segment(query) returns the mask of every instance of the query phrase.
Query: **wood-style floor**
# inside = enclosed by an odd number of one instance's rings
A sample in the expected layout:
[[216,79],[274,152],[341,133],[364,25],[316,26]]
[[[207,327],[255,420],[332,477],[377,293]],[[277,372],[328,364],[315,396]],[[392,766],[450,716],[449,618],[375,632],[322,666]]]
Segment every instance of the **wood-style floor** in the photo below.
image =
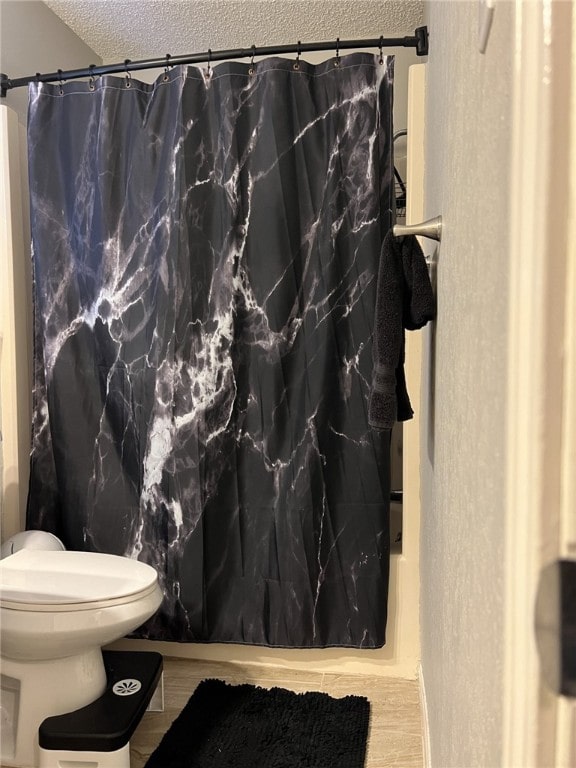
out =
[[204,662],[171,658],[164,658],[164,712],[147,712],[131,740],[131,768],[142,768],[172,722],[180,712],[201,680],[209,678],[217,678],[233,684],[249,683],[265,687],[281,687],[298,692],[321,691],[336,697],[348,695],[364,695],[371,701],[371,717],[366,768],[422,768],[423,764],[418,686],[416,681],[389,678],[309,672],[259,666]]

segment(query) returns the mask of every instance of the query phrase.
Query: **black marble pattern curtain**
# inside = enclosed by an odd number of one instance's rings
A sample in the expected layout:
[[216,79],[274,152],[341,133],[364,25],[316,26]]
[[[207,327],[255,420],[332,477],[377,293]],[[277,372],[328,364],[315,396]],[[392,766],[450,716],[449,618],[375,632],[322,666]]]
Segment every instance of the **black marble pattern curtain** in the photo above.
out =
[[380,647],[385,641],[389,554],[389,434],[370,431],[367,419],[378,254],[393,208],[392,117],[393,59],[355,53],[317,66],[272,57],[253,65],[226,62],[209,73],[198,68],[175,68],[151,85],[110,75],[93,83],[33,84],[30,91],[29,150],[35,293],[35,391],[28,526],[53,531],[72,549],[114,553],[146,561],[157,568],[165,597],[161,610],[139,632],[140,637],[163,640],[243,643],[290,647]]

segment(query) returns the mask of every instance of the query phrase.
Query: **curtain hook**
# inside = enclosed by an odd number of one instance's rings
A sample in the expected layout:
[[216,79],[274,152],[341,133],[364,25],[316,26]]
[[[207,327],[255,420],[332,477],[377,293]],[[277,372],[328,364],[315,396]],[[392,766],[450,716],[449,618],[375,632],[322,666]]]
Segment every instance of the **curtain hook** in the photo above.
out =
[[384,62],[383,57],[383,36],[380,36],[379,45],[379,63],[381,66]]
[[40,79],[42,75],[41,74],[40,72],[37,72],[35,76],[36,81],[38,84],[42,81]]
[[89,68],[90,73],[89,80],[89,89],[92,91],[96,90],[95,89],[95,80],[93,72],[95,65],[90,63]]
[[126,73],[125,77],[126,81],[126,88],[130,88],[132,84],[131,81],[132,80],[131,75],[128,69],[129,64],[131,63],[131,59],[127,59],[123,62],[126,68]]
[[298,41],[297,46],[297,55],[295,63],[294,61],[293,69],[297,71],[298,70],[300,69],[301,46],[301,41]]
[[210,78],[212,74],[211,62],[212,52],[210,48],[208,50],[208,58],[207,73],[206,73],[208,78]]
[[334,64],[336,67],[340,66],[340,55],[339,50],[340,40],[338,36],[336,39],[336,56]]
[[61,68],[57,70],[59,77],[59,89],[60,95],[64,94],[63,86],[63,82],[64,82],[62,77],[63,73]]
[[253,75],[255,71],[254,66],[254,59],[256,50],[256,46],[252,44],[251,48],[252,52],[251,57],[250,66],[248,71],[250,75]]
[[171,56],[170,54],[166,54],[165,59],[166,57],[166,61],[165,72],[163,77],[163,81],[166,82],[169,80],[169,72],[170,60]]

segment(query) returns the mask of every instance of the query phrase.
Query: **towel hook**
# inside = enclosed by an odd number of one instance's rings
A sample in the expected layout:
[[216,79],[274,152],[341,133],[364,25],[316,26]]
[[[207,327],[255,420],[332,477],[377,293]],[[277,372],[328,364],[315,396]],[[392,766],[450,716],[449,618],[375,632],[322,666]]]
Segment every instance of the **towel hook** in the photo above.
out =
[[393,225],[392,232],[395,237],[411,235],[420,236],[439,241],[441,240],[442,232],[442,217],[439,216],[420,223],[412,225]]

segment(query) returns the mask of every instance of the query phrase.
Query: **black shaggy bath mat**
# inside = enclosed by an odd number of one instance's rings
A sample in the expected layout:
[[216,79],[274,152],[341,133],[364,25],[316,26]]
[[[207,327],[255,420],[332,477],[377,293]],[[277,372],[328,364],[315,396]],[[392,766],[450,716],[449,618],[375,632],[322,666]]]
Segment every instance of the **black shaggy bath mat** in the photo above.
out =
[[337,699],[318,692],[299,694],[280,688],[268,690],[250,685],[229,685],[219,680],[206,680],[200,684],[147,763],[145,768],[363,768],[364,764],[369,721],[370,707],[367,698],[354,696]]

